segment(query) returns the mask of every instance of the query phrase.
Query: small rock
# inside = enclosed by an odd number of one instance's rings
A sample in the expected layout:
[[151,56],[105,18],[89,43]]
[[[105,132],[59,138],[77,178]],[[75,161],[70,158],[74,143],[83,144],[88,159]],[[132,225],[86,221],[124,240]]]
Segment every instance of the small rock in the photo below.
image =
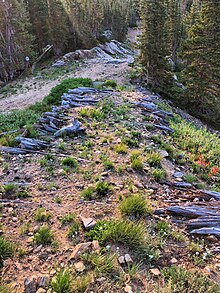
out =
[[96,221],[92,218],[86,218],[82,216],[80,216],[81,219],[86,230],[87,229],[91,229],[95,227],[96,223]]
[[129,293],[133,293],[132,288],[130,285],[126,285],[124,289],[125,292]]
[[37,283],[38,287],[47,288],[49,284],[50,280],[50,277],[47,275],[43,276],[41,276],[37,279]]
[[125,257],[125,261],[128,265],[130,263],[133,263],[133,261],[130,255],[129,254],[125,254],[124,259]]
[[100,277],[102,278],[98,278],[97,281],[98,282],[103,282],[107,279],[104,277]]
[[47,291],[45,289],[41,288],[39,288],[36,293],[46,293]]
[[211,235],[207,237],[207,239],[209,242],[216,243],[219,241],[218,238],[213,235]]
[[100,246],[98,240],[93,240],[92,243],[92,247],[93,251],[98,252],[100,251]]
[[24,282],[24,289],[25,287],[24,292],[27,293],[36,293],[37,289],[37,282],[35,277],[29,277],[25,279]]
[[153,268],[155,269],[150,269],[150,271],[153,275],[158,276],[161,274],[158,268]]
[[122,264],[120,265],[125,264],[125,257],[124,256],[120,256],[118,259],[119,264]]
[[159,151],[160,155],[161,153],[162,158],[166,158],[169,157],[169,153],[167,151],[163,150]]
[[69,258],[69,261],[73,260],[78,258],[80,254],[86,252],[91,246],[92,242],[88,242],[84,243],[81,243],[75,246],[75,247]]
[[181,172],[176,172],[172,175],[176,178],[183,178],[184,176],[185,175]]
[[83,262],[78,262],[74,264],[74,266],[77,272],[83,272],[85,270],[85,266]]
[[170,260],[170,264],[173,265],[177,263],[179,261],[175,258],[173,258]]

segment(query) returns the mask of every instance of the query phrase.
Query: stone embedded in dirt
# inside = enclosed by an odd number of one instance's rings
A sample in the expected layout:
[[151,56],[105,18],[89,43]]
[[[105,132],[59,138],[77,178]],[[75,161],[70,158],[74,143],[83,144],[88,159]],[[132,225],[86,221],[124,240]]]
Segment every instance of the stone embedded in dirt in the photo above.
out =
[[43,276],[38,277],[37,282],[38,287],[47,288],[50,282],[50,277],[47,275]]
[[36,293],[37,289],[37,284],[36,277],[34,276],[30,277],[29,277],[24,280],[24,292],[27,293]]
[[173,258],[170,260],[170,264],[173,265],[177,263],[179,261],[175,258]]
[[133,261],[130,255],[129,254],[125,254],[124,259],[125,257],[125,261],[128,265],[130,263],[133,263]]
[[124,256],[120,256],[118,259],[119,264],[122,264],[120,265],[125,264],[125,257]]
[[159,276],[161,274],[158,268],[152,268],[154,269],[150,269],[150,272],[155,276]]
[[75,263],[74,266],[76,271],[79,272],[83,272],[86,268],[83,262],[80,261],[80,262]]
[[81,243],[75,246],[74,249],[69,258],[69,262],[70,261],[77,259],[81,253],[83,253],[89,250],[91,246],[92,242],[87,242],[85,243]]
[[96,221],[92,218],[86,218],[82,216],[80,216],[81,219],[83,223],[85,229],[88,230],[94,228],[96,224]]
[[98,252],[100,251],[100,246],[98,240],[93,240],[92,243],[92,247],[93,251]]
[[173,174],[174,178],[183,178],[184,176],[185,175],[181,172],[176,172]]
[[46,293],[47,291],[45,289],[41,288],[39,288],[36,293]]
[[160,153],[160,155],[164,158],[165,158],[169,157],[169,153],[167,151],[163,150],[162,150],[158,152]]
[[124,289],[125,292],[129,293],[133,293],[132,288],[130,285],[126,285]]

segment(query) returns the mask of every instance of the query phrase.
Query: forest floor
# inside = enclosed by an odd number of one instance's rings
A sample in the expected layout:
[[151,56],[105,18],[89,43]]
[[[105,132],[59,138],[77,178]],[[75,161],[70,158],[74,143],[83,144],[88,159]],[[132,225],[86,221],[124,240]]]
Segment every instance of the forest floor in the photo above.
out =
[[[210,164],[219,160],[219,138],[190,124],[179,115],[179,110],[173,107],[167,102],[145,90],[126,85],[129,81],[128,73],[130,69],[126,64],[118,65],[106,65],[89,60],[84,62],[74,76],[88,77],[97,80],[113,79],[124,86],[123,90],[113,89],[107,92],[99,89],[93,96],[87,93],[83,97],[100,101],[93,106],[83,106],[69,109],[66,114],[69,122],[76,118],[85,129],[84,133],[71,137],[56,138],[51,133],[40,138],[49,142],[51,147],[41,153],[11,155],[3,153],[1,158],[0,173],[1,187],[0,198],[0,292],[9,293],[95,292],[100,293],[109,292],[196,293],[220,293],[220,248],[219,244],[220,200],[220,193],[204,194],[204,189],[212,190],[219,182],[219,176]],[[8,100],[4,112],[16,107],[22,108],[41,99],[50,92],[52,87],[62,81],[62,77],[43,85],[39,82],[39,87],[17,95],[17,102],[12,99],[14,95],[3,99],[2,103]],[[192,227],[204,228],[205,223],[216,225],[208,235],[192,234]],[[10,242],[16,246],[16,254],[10,251]],[[5,245],[3,239],[10,240]]]

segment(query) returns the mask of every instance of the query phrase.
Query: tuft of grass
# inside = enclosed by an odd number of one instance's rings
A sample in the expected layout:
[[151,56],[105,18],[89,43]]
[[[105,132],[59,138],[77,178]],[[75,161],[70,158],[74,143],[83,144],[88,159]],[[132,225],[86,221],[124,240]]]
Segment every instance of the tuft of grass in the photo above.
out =
[[108,159],[106,159],[106,161],[105,159],[103,163],[105,170],[108,170],[113,171],[115,168],[114,163]]
[[81,197],[85,200],[92,200],[94,196],[95,190],[95,188],[93,187],[88,187],[88,188],[82,191],[81,193]]
[[127,154],[128,153],[128,149],[126,145],[123,143],[121,143],[115,147],[115,149],[116,153],[121,154]]
[[216,293],[220,292],[220,286],[216,284],[212,281],[206,276],[203,274],[202,276],[199,272],[191,271],[187,271],[183,268],[178,268],[174,266],[170,267],[168,267],[162,270],[162,273],[164,277],[167,282],[167,290],[169,287],[169,292],[174,293],[178,293],[199,292]]
[[152,209],[150,206],[150,204],[147,204],[146,200],[140,195],[136,194],[138,195],[133,195],[128,197],[123,200],[119,207],[120,210],[123,215],[129,216],[133,216],[137,218],[139,218],[148,214],[150,214],[152,213]]
[[51,284],[51,288],[52,288],[54,292],[59,293],[69,293],[73,292],[73,286],[72,288],[73,282],[73,280],[71,272],[67,269],[66,270],[62,269],[60,269],[57,273],[55,277],[52,281]]
[[162,236],[168,236],[170,233],[170,227],[168,223],[164,221],[159,221],[156,225],[156,229],[157,233],[158,233]]
[[15,247],[14,247],[13,243],[5,239],[4,237],[0,237],[0,269],[3,265],[3,262],[4,260],[13,256],[15,251]]
[[62,161],[62,165],[65,167],[76,168],[78,167],[78,163],[77,160],[71,157],[66,157],[68,158],[64,158]]
[[106,80],[103,85],[104,86],[110,88],[116,88],[117,86],[117,82],[114,80]]
[[87,290],[89,286],[92,282],[92,281],[94,278],[92,273],[87,273],[87,274],[80,276],[79,276],[73,280],[73,291],[71,291],[71,293],[73,292],[82,293],[87,292]]
[[94,240],[99,240],[100,244],[114,243],[115,244],[122,244],[130,248],[136,248],[140,246],[144,243],[144,237],[145,231],[143,225],[131,222],[132,221],[124,220],[114,220],[107,222],[103,222],[97,223],[96,227],[88,232],[87,232],[86,236],[90,239]]
[[66,214],[60,218],[60,221],[62,225],[63,225],[67,224],[72,223],[74,222],[76,218],[76,214],[72,213],[68,213]]
[[10,195],[17,192],[17,187],[16,185],[12,183],[7,183],[9,184],[3,185],[3,187],[5,194]]
[[80,224],[78,222],[74,222],[71,226],[68,231],[67,236],[70,240],[73,240],[74,237],[77,236],[80,228]]
[[189,183],[193,183],[197,181],[197,177],[195,175],[191,174],[187,174],[185,175],[184,176],[184,180]]
[[146,162],[152,167],[159,167],[162,160],[162,157],[160,153],[153,151],[155,152],[152,152],[146,155]]
[[139,171],[137,172],[142,172],[144,168],[144,165],[141,159],[139,158],[135,158],[137,159],[133,159],[131,163],[131,168],[134,170]]
[[153,168],[152,172],[151,172],[156,181],[160,181],[165,179],[166,178],[166,174],[165,170],[158,168],[154,169]]
[[46,245],[51,244],[54,239],[54,235],[50,228],[46,225],[44,225],[40,227],[35,234],[33,240],[36,244],[41,245],[39,244]]
[[48,212],[46,212],[44,208],[41,208],[37,209],[37,210],[35,214],[35,220],[38,222],[46,222],[50,221],[51,217],[52,219],[52,214]]
[[107,195],[111,190],[111,186],[109,182],[105,181],[100,181],[96,184],[95,189],[96,193],[98,197],[102,197]]
[[101,276],[108,275],[112,273],[114,273],[115,269],[116,257],[115,255],[110,255],[109,253],[105,254],[98,253],[100,254],[94,253],[86,253],[82,255],[81,254],[81,259],[88,264],[86,265],[89,266],[91,270],[95,272],[97,276]]

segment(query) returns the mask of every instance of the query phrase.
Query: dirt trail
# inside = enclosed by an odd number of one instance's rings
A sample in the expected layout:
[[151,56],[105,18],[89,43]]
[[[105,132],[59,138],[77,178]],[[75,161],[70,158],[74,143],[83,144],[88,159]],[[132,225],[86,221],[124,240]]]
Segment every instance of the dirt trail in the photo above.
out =
[[[46,96],[47,96],[52,88],[58,84],[64,79],[74,77],[79,77],[90,78],[94,80],[101,80],[112,79],[116,80],[120,84],[124,84],[129,81],[128,76],[128,72],[131,70],[127,63],[116,64],[105,64],[101,59],[95,58],[85,60],[79,67],[75,73],[75,70],[72,74],[64,75],[55,80],[51,80],[45,81],[39,80],[34,77],[31,77],[22,83],[22,89],[17,93],[7,97],[2,96],[2,99],[0,99],[0,112],[7,112],[13,109],[22,109],[35,103],[42,100]],[[136,39],[136,37],[139,33],[139,29],[130,29],[128,35],[128,39],[134,43]]]

